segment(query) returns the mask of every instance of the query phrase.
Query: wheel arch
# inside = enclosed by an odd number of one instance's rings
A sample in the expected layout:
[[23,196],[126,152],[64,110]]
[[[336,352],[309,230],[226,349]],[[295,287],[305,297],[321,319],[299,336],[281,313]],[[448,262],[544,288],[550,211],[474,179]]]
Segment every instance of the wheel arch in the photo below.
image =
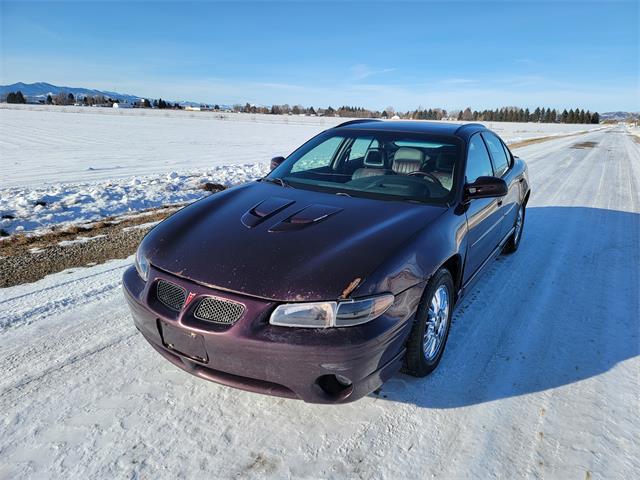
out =
[[454,294],[457,300],[458,293],[461,287],[462,275],[462,258],[460,254],[456,253],[447,259],[440,267],[448,270],[451,275],[453,279],[454,287]]

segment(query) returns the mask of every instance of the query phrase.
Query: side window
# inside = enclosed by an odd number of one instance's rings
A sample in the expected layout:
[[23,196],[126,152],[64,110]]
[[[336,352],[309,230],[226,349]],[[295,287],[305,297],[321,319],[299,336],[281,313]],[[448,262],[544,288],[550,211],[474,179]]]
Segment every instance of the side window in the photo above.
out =
[[335,153],[338,148],[343,141],[343,137],[331,137],[310,150],[296,162],[291,170],[292,173],[310,170],[330,166]]
[[509,169],[509,161],[507,157],[501,140],[491,133],[485,132],[481,134],[484,138],[494,163],[495,173],[496,177],[501,177]]
[[513,161],[512,156],[508,148],[505,144],[504,142],[501,142],[507,158],[509,163],[509,167],[513,166]]
[[465,175],[468,183],[474,183],[478,177],[485,176],[493,176],[493,171],[491,161],[484,142],[479,134],[477,134],[470,138],[467,156],[467,163]]
[[377,141],[370,137],[357,137],[351,146],[349,154],[347,161],[350,161],[363,158],[366,154],[369,148],[377,148]]

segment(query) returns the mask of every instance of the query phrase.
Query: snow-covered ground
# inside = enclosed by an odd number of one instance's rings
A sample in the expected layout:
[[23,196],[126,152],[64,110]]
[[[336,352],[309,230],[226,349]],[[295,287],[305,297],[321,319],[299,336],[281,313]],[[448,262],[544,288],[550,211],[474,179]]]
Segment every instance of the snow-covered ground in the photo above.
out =
[[[346,120],[337,118],[258,115],[225,113],[66,107],[16,106],[0,104],[0,153],[2,172],[0,179],[0,227],[8,233],[41,231],[55,225],[92,221],[105,217],[168,204],[193,201],[207,194],[197,187],[206,181],[231,185],[260,177],[268,172],[269,159],[276,155],[289,153],[316,133]],[[487,122],[488,126],[510,143],[525,139],[571,133],[600,127],[596,125],[531,124]]]
[[[345,406],[321,406],[243,392],[200,380],[172,366],[149,347],[133,326],[120,289],[120,276],[131,259],[55,274],[35,283],[0,290],[0,478],[453,478],[542,478],[563,479],[638,478],[640,463],[640,147],[622,128],[530,145],[516,151],[529,162],[533,192],[528,209],[523,241],[517,254],[499,258],[456,312],[447,349],[437,372],[422,380],[398,374],[377,394]],[[577,142],[596,141],[595,148],[572,148]]]
[[9,233],[24,232],[45,232],[49,227],[89,222],[110,216],[132,213],[142,210],[171,204],[186,203],[197,200],[209,193],[201,188],[205,182],[217,183],[228,186],[244,183],[261,177],[268,173],[268,164],[250,164],[246,165],[219,166],[180,172],[172,171],[166,174],[156,174],[137,177],[70,184],[61,183],[49,185],[41,188],[17,187],[0,190],[0,215],[9,218],[0,218],[0,227]]

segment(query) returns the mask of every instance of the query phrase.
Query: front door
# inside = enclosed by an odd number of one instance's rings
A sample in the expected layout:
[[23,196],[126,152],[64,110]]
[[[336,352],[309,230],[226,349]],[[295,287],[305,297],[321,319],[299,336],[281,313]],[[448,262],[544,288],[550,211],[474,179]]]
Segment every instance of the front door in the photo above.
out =
[[[491,254],[498,244],[501,231],[502,218],[500,200],[499,198],[483,198],[470,200],[466,212],[468,228],[467,239],[467,252],[464,271],[464,282],[468,281],[482,265]],[[479,133],[470,139],[467,157],[467,163],[465,175],[467,183],[473,183],[479,176],[494,176],[494,170],[486,146]]]

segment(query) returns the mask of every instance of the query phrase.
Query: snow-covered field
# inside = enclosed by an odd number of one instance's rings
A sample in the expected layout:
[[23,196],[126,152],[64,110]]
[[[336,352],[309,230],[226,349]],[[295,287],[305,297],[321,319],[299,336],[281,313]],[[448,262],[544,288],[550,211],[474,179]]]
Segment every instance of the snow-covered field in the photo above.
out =
[[[633,479],[640,473],[640,173],[640,147],[624,129],[618,128],[532,145],[516,150],[529,164],[533,191],[519,253],[498,259],[456,312],[447,349],[437,372],[422,380],[397,374],[379,393],[345,406],[321,406],[247,393],[199,380],[169,364],[149,347],[133,326],[120,289],[120,276],[131,259],[55,274],[35,283],[0,290],[0,412],[0,478],[454,478]],[[573,148],[577,142],[595,141],[595,148]],[[269,148],[282,146],[270,140]]]
[[[0,154],[2,173],[0,180],[0,227],[9,233],[38,231],[56,225],[84,222],[170,203],[190,202],[206,194],[197,187],[206,181],[231,185],[257,178],[267,173],[269,160],[272,156],[289,153],[315,134],[348,119],[338,118],[258,115],[225,113],[68,107],[12,106],[0,104]],[[600,127],[594,125],[530,124],[488,122],[488,126],[510,143],[525,139],[566,134]]]

